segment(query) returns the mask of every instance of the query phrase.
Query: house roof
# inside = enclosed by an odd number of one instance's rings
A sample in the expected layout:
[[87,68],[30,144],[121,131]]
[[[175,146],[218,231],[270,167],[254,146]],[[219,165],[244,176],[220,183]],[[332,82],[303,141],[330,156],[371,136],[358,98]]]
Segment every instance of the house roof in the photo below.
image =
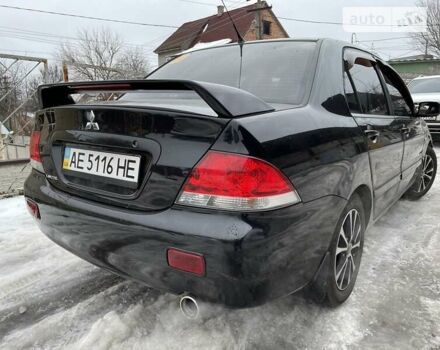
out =
[[[187,50],[199,42],[210,42],[228,38],[235,42],[239,40],[226,11],[221,15],[214,15],[193,21],[185,23],[179,28],[158,47],[154,51],[155,53],[176,50]],[[255,11],[248,12],[256,8],[256,4],[252,4],[247,6],[228,11],[233,19],[240,34],[244,36],[250,27],[255,17]]]
[[10,133],[10,131],[4,126],[2,122],[0,122],[0,135],[9,135]]
[[394,58],[389,60],[390,63],[401,62],[405,62],[424,61],[435,61],[439,59],[437,58],[432,55],[419,54],[419,55],[408,56],[399,58]]

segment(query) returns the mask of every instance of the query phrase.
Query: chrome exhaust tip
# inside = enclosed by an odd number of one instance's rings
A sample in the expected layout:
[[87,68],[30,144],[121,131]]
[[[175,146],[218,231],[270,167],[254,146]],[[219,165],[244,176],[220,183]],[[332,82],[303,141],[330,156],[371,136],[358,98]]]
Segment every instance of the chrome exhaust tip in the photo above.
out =
[[181,297],[180,302],[180,309],[184,316],[190,319],[195,319],[198,317],[199,313],[199,306],[195,298],[189,295],[185,295]]

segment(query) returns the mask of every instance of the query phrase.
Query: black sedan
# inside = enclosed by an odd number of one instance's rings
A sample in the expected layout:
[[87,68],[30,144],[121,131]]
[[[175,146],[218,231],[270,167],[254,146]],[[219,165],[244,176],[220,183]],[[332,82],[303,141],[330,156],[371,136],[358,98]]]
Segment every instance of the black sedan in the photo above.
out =
[[[185,313],[194,315],[197,298],[236,307],[252,306],[305,289],[316,300],[335,306],[345,301],[352,292],[360,266],[365,230],[403,195],[417,200],[430,189],[436,174],[437,164],[431,138],[425,123],[414,110],[413,101],[403,81],[391,67],[374,55],[346,43],[333,40],[288,40],[231,44],[182,54],[150,74],[146,80],[69,83],[40,86],[39,91],[40,106],[31,142],[32,172],[25,184],[25,194],[28,206],[43,232],[56,243],[89,262],[122,276],[140,281],[152,287],[184,296],[182,303]],[[86,102],[85,96],[94,92],[106,97],[103,102]]]

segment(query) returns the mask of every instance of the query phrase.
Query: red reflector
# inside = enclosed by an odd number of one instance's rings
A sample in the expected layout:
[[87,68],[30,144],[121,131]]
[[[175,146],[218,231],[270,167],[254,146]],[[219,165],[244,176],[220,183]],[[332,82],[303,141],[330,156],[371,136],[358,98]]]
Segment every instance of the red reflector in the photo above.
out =
[[27,198],[26,201],[28,210],[33,217],[37,219],[39,219],[41,218],[40,215],[38,204],[32,200]]
[[168,265],[176,269],[195,274],[202,277],[205,273],[205,261],[203,255],[183,251],[172,248],[167,250],[167,257]]
[[29,146],[31,160],[38,161],[36,162],[41,162],[40,151],[40,141],[41,135],[40,131],[33,131],[31,135],[30,142],[30,148]]

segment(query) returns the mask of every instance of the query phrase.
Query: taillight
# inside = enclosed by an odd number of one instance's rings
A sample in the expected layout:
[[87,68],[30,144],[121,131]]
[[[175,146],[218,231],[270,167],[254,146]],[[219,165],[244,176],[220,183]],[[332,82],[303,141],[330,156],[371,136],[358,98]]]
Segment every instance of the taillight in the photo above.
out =
[[199,254],[180,250],[172,248],[167,249],[167,261],[169,266],[183,271],[192,273],[202,277],[205,273],[205,260],[203,256]]
[[29,146],[30,154],[30,158],[31,166],[35,169],[41,172],[44,172],[41,159],[40,150],[40,143],[41,135],[40,131],[33,131],[31,135],[30,142],[30,148]]
[[201,161],[197,164],[188,177],[176,202],[178,204],[200,207],[239,211],[251,211],[266,210],[286,206],[300,202],[300,198],[290,181],[274,166],[262,160],[248,156],[214,151],[209,151]]

